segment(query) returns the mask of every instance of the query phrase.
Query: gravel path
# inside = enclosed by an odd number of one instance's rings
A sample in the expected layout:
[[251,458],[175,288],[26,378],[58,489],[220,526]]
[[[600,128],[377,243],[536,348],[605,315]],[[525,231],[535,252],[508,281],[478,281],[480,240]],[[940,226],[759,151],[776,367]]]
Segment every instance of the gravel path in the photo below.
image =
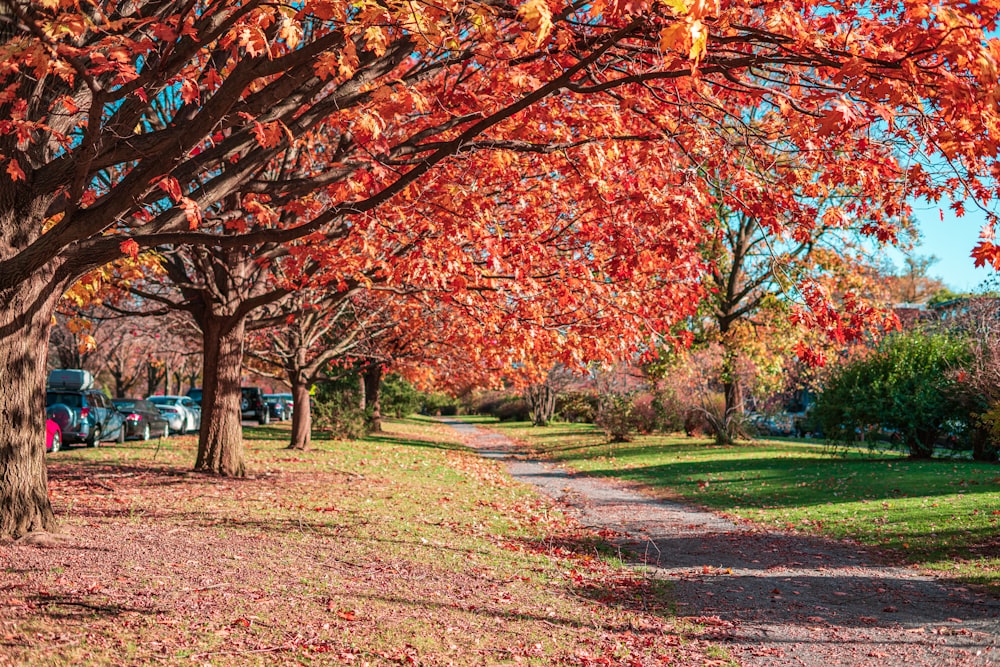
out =
[[658,574],[673,581],[680,615],[696,618],[710,628],[710,636],[746,667],[903,665],[907,667],[1000,666],[1000,600],[965,588],[947,585],[916,570],[878,565],[875,557],[856,546],[804,536],[773,532],[734,523],[707,511],[650,498],[601,479],[574,474],[550,464],[515,456],[516,445],[504,436],[453,420],[444,420],[462,432],[467,442],[484,456],[505,461],[511,474],[561,503],[587,525],[623,533],[620,543],[643,559]]

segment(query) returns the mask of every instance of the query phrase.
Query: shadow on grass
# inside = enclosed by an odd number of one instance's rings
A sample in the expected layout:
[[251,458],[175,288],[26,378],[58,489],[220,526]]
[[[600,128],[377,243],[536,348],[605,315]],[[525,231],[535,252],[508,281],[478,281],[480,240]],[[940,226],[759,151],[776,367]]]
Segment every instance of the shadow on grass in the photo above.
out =
[[[148,615],[153,616],[167,612],[163,609],[151,608],[139,608],[110,604],[102,604],[84,599],[78,596],[59,594],[44,594],[40,593],[24,599],[35,606],[49,619],[60,621],[77,621],[96,617],[113,618],[126,613]],[[43,610],[55,608],[49,612]]]
[[[469,449],[461,444],[426,439],[401,437],[389,431],[384,431],[367,434],[355,440],[362,443],[367,442],[401,446],[463,451]],[[245,426],[243,430],[243,437],[247,442],[277,441],[287,445],[290,441],[291,433],[287,424],[277,424],[269,426]],[[338,438],[328,431],[315,429],[311,433],[312,446],[309,451],[322,451],[322,444],[329,442],[344,442],[352,439],[346,438]],[[427,423],[436,423],[436,420],[426,420]]]
[[932,498],[957,495],[995,494],[1000,490],[1000,470],[986,468],[955,471],[944,461],[914,462],[898,459],[857,459],[849,461],[819,457],[788,458],[776,456],[764,458],[686,461],[586,470],[587,474],[632,482],[676,492],[697,505],[726,510],[736,505],[773,509],[791,509],[836,504],[917,498]]
[[[459,603],[437,602],[425,599],[421,600],[388,595],[373,594],[367,595],[356,594],[348,596],[359,600],[392,605],[402,608],[408,607],[417,610],[428,610],[470,614],[491,619],[501,619],[508,622],[521,622],[538,623],[549,627],[556,626],[577,630],[594,630],[594,620],[589,618],[584,620],[525,611],[513,611],[495,604],[485,604],[473,607],[467,604]],[[655,625],[647,627],[637,626],[629,619],[612,623],[603,617],[600,627],[601,631],[611,633],[630,633],[637,636],[648,635],[659,637],[663,632],[663,628]]]
[[[291,434],[289,426],[281,423],[264,426],[244,426],[243,431],[243,439],[246,441],[290,441]],[[321,439],[325,434],[315,430],[312,433],[312,439]]]
[[48,477],[50,481],[75,482],[99,486],[106,484],[105,479],[113,482],[117,480],[126,480],[130,478],[141,478],[143,487],[151,483],[155,485],[174,484],[190,479],[203,479],[207,477],[188,469],[180,469],[169,464],[157,464],[153,463],[142,465],[115,462],[84,460],[57,462],[50,462],[48,468]]
[[372,442],[407,447],[429,448],[433,449],[459,451],[469,451],[469,448],[461,444],[457,443],[399,437],[388,433],[373,433],[362,438],[362,442]]

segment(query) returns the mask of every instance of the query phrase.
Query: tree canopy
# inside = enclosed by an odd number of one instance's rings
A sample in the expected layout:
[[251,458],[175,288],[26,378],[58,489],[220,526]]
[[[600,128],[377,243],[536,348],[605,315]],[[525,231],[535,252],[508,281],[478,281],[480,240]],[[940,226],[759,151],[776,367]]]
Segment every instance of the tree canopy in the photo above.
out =
[[[707,0],[600,2],[358,2],[311,0],[285,6],[257,1],[142,0],[128,3],[73,0],[0,0],[0,367],[8,369],[0,412],[0,535],[51,527],[40,443],[45,343],[56,299],[82,274],[126,255],[183,244],[231,248],[256,244],[292,244],[341,273],[333,286],[373,273],[385,283],[422,270],[395,260],[418,242],[434,281],[457,290],[507,289],[510,309],[553,301],[535,298],[537,281],[562,281],[566,314],[584,301],[610,304],[629,288],[634,296],[596,319],[578,318],[611,339],[634,332],[627,347],[688,312],[697,293],[698,246],[712,202],[695,175],[736,140],[748,161],[768,161],[777,153],[809,156],[818,166],[800,170],[746,169],[737,187],[786,202],[788,192],[809,186],[817,197],[843,183],[857,184],[873,198],[885,190],[985,205],[994,196],[998,134],[997,1],[941,6],[919,0],[714,2]],[[802,319],[836,336],[863,323],[866,311],[849,296],[838,301],[815,285],[802,288]],[[854,215],[870,216],[864,231],[883,241],[891,240],[906,208],[871,215],[860,205],[829,209],[822,224],[845,224]],[[805,215],[786,222],[760,212],[764,227],[816,225]],[[976,261],[1000,261],[988,229]]]

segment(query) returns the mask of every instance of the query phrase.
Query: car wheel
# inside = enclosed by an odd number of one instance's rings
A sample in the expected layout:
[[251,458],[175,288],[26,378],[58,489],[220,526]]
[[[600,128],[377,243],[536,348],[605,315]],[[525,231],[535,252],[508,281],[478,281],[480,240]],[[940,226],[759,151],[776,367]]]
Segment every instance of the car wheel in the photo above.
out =
[[51,446],[51,453],[58,452],[61,448],[62,441],[60,432],[56,430],[53,434]]
[[101,430],[99,426],[95,426],[91,434],[91,438],[86,441],[86,446],[91,448],[100,446]]
[[73,411],[66,405],[61,403],[57,403],[48,408],[46,412],[48,417],[57,423],[61,430],[67,430],[73,422]]
[[143,429],[141,439],[144,442],[149,440],[151,436],[149,424],[145,423]]

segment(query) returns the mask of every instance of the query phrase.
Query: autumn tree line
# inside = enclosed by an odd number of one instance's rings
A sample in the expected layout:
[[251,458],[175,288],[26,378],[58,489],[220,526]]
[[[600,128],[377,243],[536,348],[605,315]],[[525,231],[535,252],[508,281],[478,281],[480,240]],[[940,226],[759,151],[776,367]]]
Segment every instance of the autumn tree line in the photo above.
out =
[[[856,261],[880,244],[905,242],[912,199],[989,211],[996,192],[999,104],[996,0],[958,5],[896,0],[582,2],[556,0],[350,3],[343,0],[308,0],[288,6],[249,0],[143,0],[128,3],[75,0],[0,0],[0,536],[54,529],[43,455],[44,383],[53,320],[64,300],[150,316],[179,313],[201,339],[203,415],[195,470],[214,475],[245,475],[238,388],[249,339],[271,336],[260,348],[300,398],[326,349],[359,360],[371,357],[363,342],[380,338],[378,369],[405,359],[430,382],[494,382],[515,367],[529,386],[558,364],[571,368],[619,362],[656,349],[683,349],[693,341],[685,325],[708,302],[724,341],[742,337],[760,287],[779,295],[774,313],[817,339],[848,344],[892,323],[857,283]],[[991,215],[974,261],[1000,265]],[[796,357],[818,366],[826,353],[807,336],[791,343]],[[741,403],[738,382],[723,388],[729,405]],[[292,439],[308,438],[309,424],[297,423]]]

